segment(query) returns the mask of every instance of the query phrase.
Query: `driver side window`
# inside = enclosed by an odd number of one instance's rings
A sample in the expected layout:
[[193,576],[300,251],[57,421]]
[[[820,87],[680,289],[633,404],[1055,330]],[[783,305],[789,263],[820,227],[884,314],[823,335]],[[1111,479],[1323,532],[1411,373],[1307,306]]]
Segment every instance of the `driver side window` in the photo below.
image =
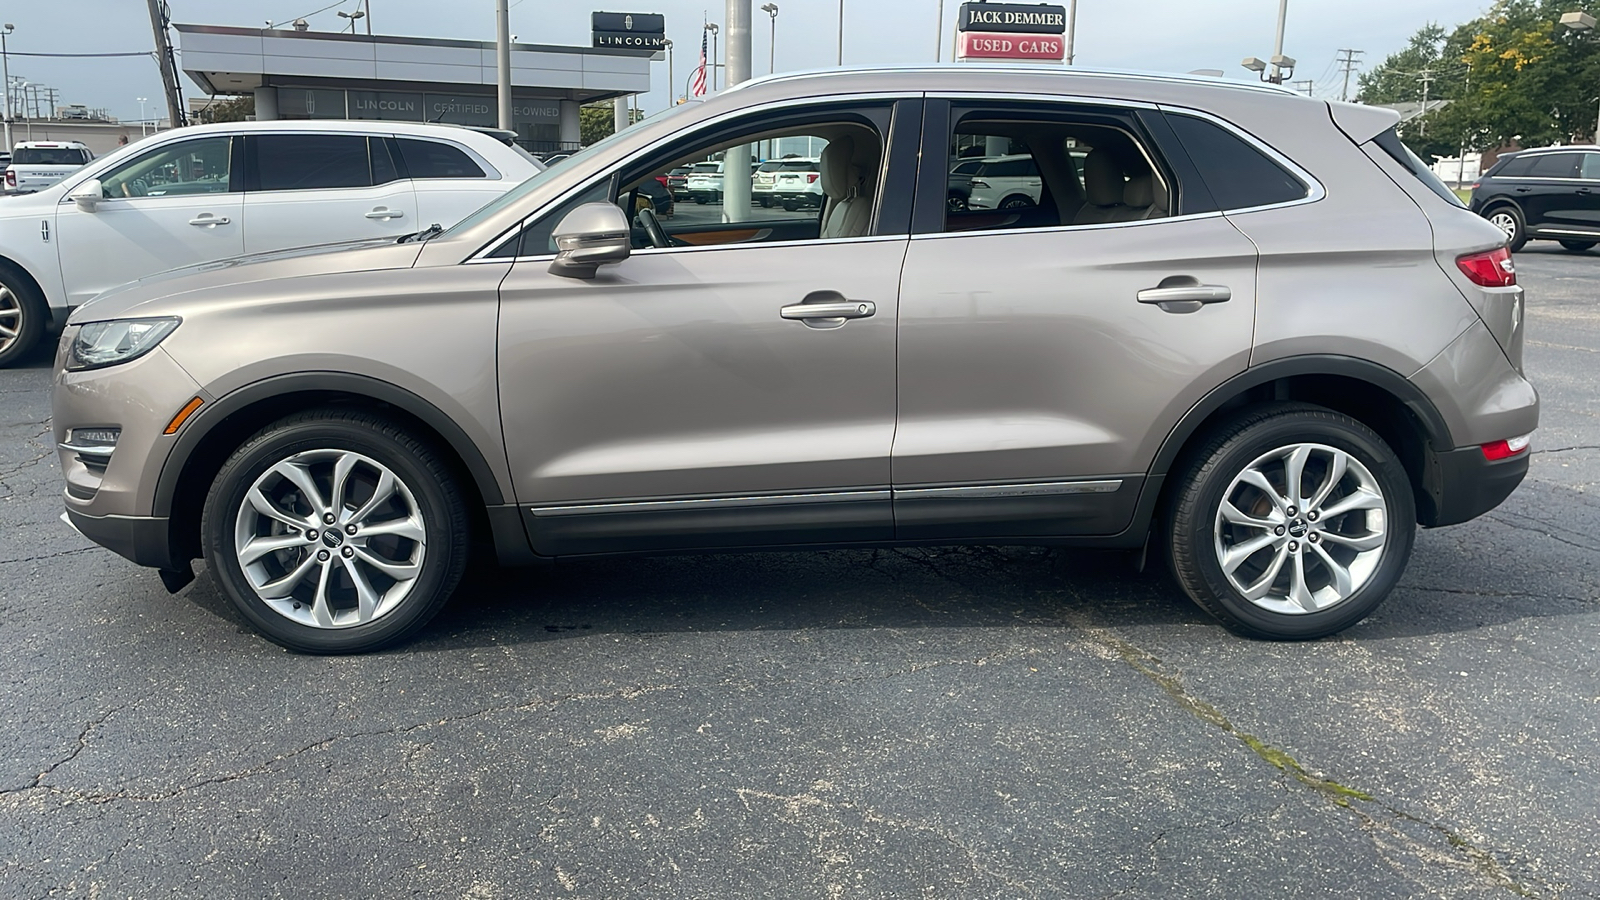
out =
[[228,192],[231,179],[231,153],[233,141],[228,135],[184,141],[152,150],[135,158],[103,176],[101,180],[104,198],[111,199],[220,193]]

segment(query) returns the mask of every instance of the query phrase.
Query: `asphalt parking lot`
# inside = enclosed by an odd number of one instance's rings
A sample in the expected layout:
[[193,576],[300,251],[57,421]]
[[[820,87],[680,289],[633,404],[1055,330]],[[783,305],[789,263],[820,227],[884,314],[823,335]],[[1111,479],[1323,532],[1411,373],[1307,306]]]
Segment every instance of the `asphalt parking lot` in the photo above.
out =
[[0,373],[0,886],[3,897],[1058,897],[1600,897],[1600,252],[1574,256],[1536,243],[1517,258],[1530,296],[1527,366],[1546,403],[1530,478],[1502,509],[1468,525],[1422,534],[1404,584],[1369,621],[1333,639],[1291,645],[1251,642],[1224,633],[1161,577],[1136,575],[1102,555],[1022,548],[760,554],[580,562],[534,571],[479,571],[416,642],[357,659],[295,656],[253,636],[206,575],[174,597],[148,572],[90,545],[58,521],[60,480],[49,433],[48,358]]

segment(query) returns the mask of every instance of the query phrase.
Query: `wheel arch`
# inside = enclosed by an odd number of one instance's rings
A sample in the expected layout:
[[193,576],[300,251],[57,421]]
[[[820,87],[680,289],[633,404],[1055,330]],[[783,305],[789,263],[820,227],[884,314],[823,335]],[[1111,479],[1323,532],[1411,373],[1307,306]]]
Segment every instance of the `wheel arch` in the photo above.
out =
[[230,454],[252,434],[285,414],[317,406],[344,405],[371,409],[418,429],[445,457],[467,495],[474,528],[488,528],[486,508],[507,502],[483,453],[460,426],[427,400],[393,384],[350,373],[320,372],[279,376],[252,383],[204,405],[182,430],[157,479],[152,513],[169,519],[169,544],[174,562],[199,557],[199,517],[212,481]]
[[50,297],[39,280],[28,267],[11,256],[0,254],[0,268],[11,271],[27,281],[43,303],[48,319],[47,326],[54,325],[56,316],[51,307]]
[[1311,355],[1276,360],[1250,368],[1209,392],[1172,428],[1152,463],[1137,522],[1152,523],[1165,507],[1175,486],[1173,476],[1187,462],[1185,455],[1199,445],[1214,426],[1253,404],[1277,400],[1304,401],[1346,414],[1376,431],[1398,454],[1411,480],[1420,522],[1431,525],[1438,515],[1437,453],[1456,448],[1447,423],[1423,391],[1400,374],[1381,365],[1356,358],[1331,355]]

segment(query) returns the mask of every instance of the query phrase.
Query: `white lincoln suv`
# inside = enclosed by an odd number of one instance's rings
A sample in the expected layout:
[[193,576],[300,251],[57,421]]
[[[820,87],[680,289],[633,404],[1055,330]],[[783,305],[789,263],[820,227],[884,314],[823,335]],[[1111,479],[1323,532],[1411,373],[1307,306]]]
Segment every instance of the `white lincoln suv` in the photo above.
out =
[[343,120],[229,123],[171,130],[139,141],[77,169],[58,184],[35,193],[11,197],[0,205],[0,366],[26,354],[53,322],[64,322],[68,311],[110,288],[166,270],[243,255],[359,239],[391,238],[453,223],[542,170],[534,158],[488,134],[454,126]]

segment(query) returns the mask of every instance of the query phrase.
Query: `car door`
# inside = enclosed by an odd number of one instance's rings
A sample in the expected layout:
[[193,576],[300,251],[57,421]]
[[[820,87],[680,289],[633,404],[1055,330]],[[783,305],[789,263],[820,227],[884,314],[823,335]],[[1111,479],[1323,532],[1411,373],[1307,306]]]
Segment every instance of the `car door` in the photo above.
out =
[[1526,225],[1531,232],[1547,227],[1559,228],[1570,221],[1578,199],[1577,190],[1581,187],[1578,178],[1581,154],[1574,152],[1560,152],[1536,155],[1528,177],[1524,178],[1514,189],[1524,213]]
[[246,252],[254,253],[370,238],[394,237],[419,230],[416,198],[409,181],[403,179],[383,136],[329,132],[250,134],[246,139],[249,168],[244,203]]
[[[899,416],[892,463],[897,538],[905,540],[1115,534],[1127,526],[1157,448],[1178,419],[1211,388],[1246,368],[1253,334],[1256,255],[1252,244],[1220,215],[1191,215],[1183,204],[1202,194],[1180,185],[1131,110],[1068,103],[928,100],[926,133],[945,136],[945,146],[926,146],[917,195],[916,221],[902,280],[898,381]],[[1046,183],[1037,208],[966,211],[947,209],[948,161],[959,147],[1007,141],[1013,154],[1026,152]],[[1120,181],[1092,186],[1091,198],[1115,191],[1124,202],[1088,208],[1073,153],[1091,147],[1115,162],[1109,167],[1085,166]]]
[[1578,179],[1573,188],[1568,206],[1562,213],[1560,221],[1577,232],[1594,234],[1600,238],[1600,153],[1584,152],[1581,157]]
[[55,237],[68,305],[78,306],[107,289],[160,271],[239,255],[244,250],[240,182],[241,138],[218,135],[176,141],[149,150],[100,175],[102,199],[89,208],[69,202],[57,206]]
[[[895,426],[894,360],[899,279],[907,243],[919,100],[868,106],[830,104],[759,114],[674,139],[554,205],[524,232],[518,258],[502,285],[499,366],[507,456],[534,547],[543,554],[880,540],[892,537],[889,458]],[[819,210],[776,225],[767,210],[723,210],[666,246],[652,246],[640,228],[632,257],[588,280],[551,275],[551,232],[561,217],[584,201],[616,202],[631,215],[644,206],[628,188],[710,152],[750,153],[744,135],[769,137],[786,126],[794,134],[834,138],[842,178],[858,173],[859,202],[873,205],[859,232],[821,240]]]

